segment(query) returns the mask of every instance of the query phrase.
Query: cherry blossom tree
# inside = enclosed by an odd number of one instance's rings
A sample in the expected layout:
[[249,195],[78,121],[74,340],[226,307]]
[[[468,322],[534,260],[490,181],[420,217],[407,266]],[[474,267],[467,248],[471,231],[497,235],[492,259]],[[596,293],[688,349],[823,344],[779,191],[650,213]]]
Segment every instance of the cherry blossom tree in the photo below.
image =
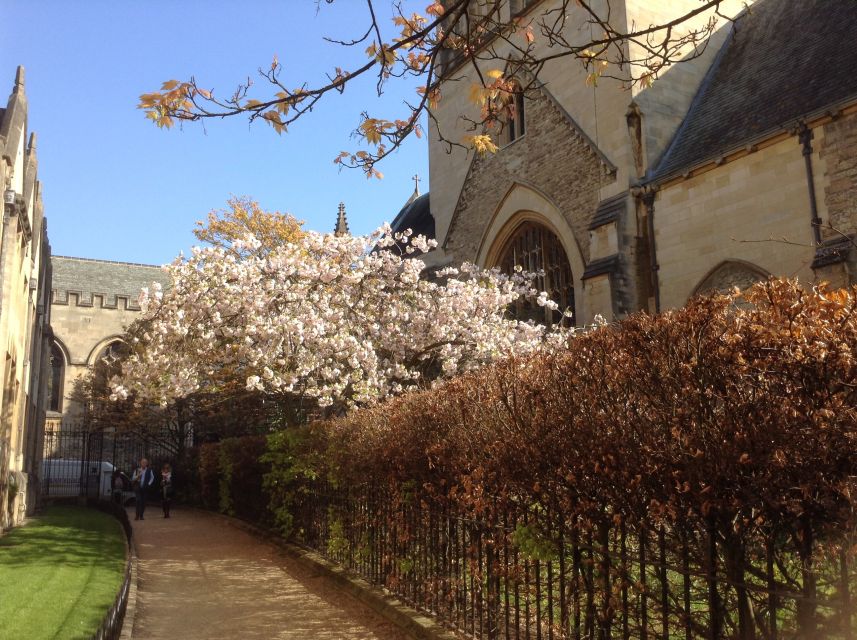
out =
[[355,237],[304,231],[271,251],[259,252],[260,239],[250,236],[229,246],[196,247],[189,259],[179,258],[167,267],[172,283],[166,291],[155,285],[140,296],[144,315],[129,337],[133,350],[112,386],[113,397],[165,404],[199,393],[212,394],[239,379],[246,389],[286,397],[308,398],[328,411],[339,411],[470,369],[512,353],[529,352],[563,340],[568,331],[515,320],[507,315],[508,306],[521,296],[532,297],[537,304],[556,308],[555,303],[533,289],[531,276],[521,273],[506,275],[467,264],[443,270],[431,278],[420,277],[426,265],[414,255],[432,247],[434,242],[408,232],[393,234],[387,225],[369,236]]

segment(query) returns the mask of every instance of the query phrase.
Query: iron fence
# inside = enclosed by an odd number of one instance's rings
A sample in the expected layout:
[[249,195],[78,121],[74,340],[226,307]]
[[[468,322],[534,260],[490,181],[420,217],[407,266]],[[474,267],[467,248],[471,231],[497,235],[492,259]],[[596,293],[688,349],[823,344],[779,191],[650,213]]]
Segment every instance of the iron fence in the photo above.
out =
[[310,547],[470,637],[514,640],[719,638],[761,639],[800,638],[853,640],[857,622],[852,600],[857,583],[852,566],[853,541],[844,540],[806,558],[782,530],[740,545],[722,536],[704,518],[671,528],[613,518],[594,524],[543,505],[508,509],[490,519],[415,496],[393,498],[376,489],[334,489],[325,485],[306,499],[294,514],[297,535]]
[[[177,453],[171,432],[156,432],[149,434],[132,433],[110,428],[93,430],[84,423],[65,423],[45,429],[43,458],[40,476],[43,497],[68,497],[109,498],[112,494],[112,481],[114,470],[123,473],[126,480],[137,466],[141,458],[146,457],[154,464],[174,461]],[[130,487],[126,487],[124,492],[130,500]]]

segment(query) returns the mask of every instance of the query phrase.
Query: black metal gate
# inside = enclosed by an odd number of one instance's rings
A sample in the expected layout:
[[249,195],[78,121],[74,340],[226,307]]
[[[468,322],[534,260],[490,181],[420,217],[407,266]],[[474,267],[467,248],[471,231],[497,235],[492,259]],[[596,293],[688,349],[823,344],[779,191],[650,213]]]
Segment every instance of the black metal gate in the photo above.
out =
[[166,431],[153,435],[123,432],[112,428],[92,430],[82,423],[64,423],[46,428],[41,473],[41,487],[43,497],[75,497],[108,498],[112,493],[114,471],[118,471],[124,480],[125,492],[130,497],[130,477],[142,458],[148,458],[155,468],[164,462],[174,462],[179,446],[186,443],[176,443],[172,433]]

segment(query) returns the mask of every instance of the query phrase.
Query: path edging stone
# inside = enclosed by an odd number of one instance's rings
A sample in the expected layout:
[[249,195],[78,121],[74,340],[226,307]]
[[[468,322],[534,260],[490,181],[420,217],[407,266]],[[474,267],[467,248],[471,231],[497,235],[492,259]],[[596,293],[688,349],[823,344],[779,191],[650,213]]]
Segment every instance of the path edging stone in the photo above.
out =
[[139,556],[136,541],[136,537],[132,535],[128,545],[129,549],[131,566],[131,575],[127,602],[125,614],[119,640],[132,640],[133,636],[133,629],[136,615],[138,587],[139,565]]
[[418,640],[457,640],[461,637],[446,628],[430,617],[420,613],[402,602],[394,596],[372,585],[365,580],[355,576],[344,568],[331,562],[319,554],[288,542],[276,533],[240,519],[204,509],[194,509],[199,511],[217,516],[232,526],[243,530],[276,546],[298,561],[304,566],[321,574],[351,596],[408,633]]

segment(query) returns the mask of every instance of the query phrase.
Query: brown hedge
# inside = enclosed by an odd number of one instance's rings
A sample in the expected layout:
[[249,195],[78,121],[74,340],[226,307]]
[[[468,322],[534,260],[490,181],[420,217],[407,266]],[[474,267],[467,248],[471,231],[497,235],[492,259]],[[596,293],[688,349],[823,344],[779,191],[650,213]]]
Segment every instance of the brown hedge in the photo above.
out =
[[[573,337],[563,349],[507,360],[435,386],[330,421],[270,435],[262,466],[246,458],[261,451],[260,441],[237,440],[200,451],[202,498],[228,510],[233,495],[249,495],[261,485],[279,529],[359,570],[407,599],[417,593],[445,594],[439,615],[473,621],[483,605],[496,622],[501,588],[526,600],[524,627],[543,627],[527,613],[542,602],[532,560],[551,562],[575,597],[586,593],[585,627],[607,637],[618,622],[636,638],[650,631],[654,620],[698,636],[754,638],[756,629],[777,629],[805,638],[847,637],[852,624],[853,568],[857,471],[857,290],[802,289],[796,282],[772,279],[741,295],[717,295],[694,299],[685,308],[656,316],[642,314]],[[457,594],[466,593],[466,573],[482,577],[487,587],[475,596],[480,606],[462,609]],[[469,543],[431,544],[440,520]],[[442,554],[427,564],[441,573],[416,574],[412,562],[420,555]],[[567,602],[555,611],[564,634],[568,621]]]
[[405,485],[422,487],[426,496],[439,503],[453,503],[488,518],[511,506],[532,503],[550,504],[593,522],[626,520],[672,524],[690,518],[712,522],[726,533],[785,528],[799,538],[854,527],[857,426],[857,323],[855,290],[803,289],[795,282],[774,280],[756,286],[741,297],[721,295],[694,299],[685,308],[656,316],[642,314],[574,337],[561,352],[513,358],[419,393],[412,393],[326,424],[332,441],[330,461],[344,483],[371,481],[395,492]]

